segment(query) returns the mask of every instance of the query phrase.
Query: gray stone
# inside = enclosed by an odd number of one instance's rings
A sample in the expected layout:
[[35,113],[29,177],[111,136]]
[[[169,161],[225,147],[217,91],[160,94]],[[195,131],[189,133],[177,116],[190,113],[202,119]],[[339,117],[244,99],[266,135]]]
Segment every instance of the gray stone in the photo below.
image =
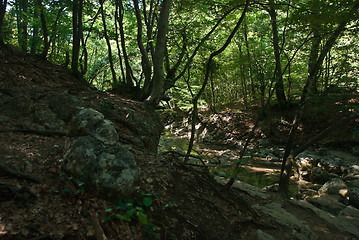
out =
[[339,196],[329,195],[325,195],[323,196],[317,197],[310,199],[309,200],[310,203],[319,208],[332,214],[337,215],[345,208],[346,208],[346,205],[340,202],[339,203],[340,197]]
[[352,238],[354,239],[358,239],[359,237],[359,232],[358,221],[355,219],[339,217],[336,217],[329,213],[323,210],[316,207],[315,206],[304,201],[292,200],[290,200],[290,202],[302,208],[306,209],[310,209],[314,214],[322,219],[327,222],[337,227],[337,228],[355,235],[356,238]]
[[52,130],[60,130],[65,128],[65,126],[64,122],[60,119],[57,118],[56,114],[51,111],[47,109],[46,110],[42,110],[34,112],[32,116],[32,122],[33,122],[40,125],[39,129],[40,128]]
[[352,188],[359,188],[359,179],[352,179],[354,180],[349,180],[347,183],[348,186]]
[[255,232],[257,232],[257,240],[275,240],[275,238],[271,235],[259,229]]
[[75,116],[71,122],[71,125],[69,131],[70,135],[75,136],[89,135],[92,136],[103,143],[110,145],[116,143],[119,139],[117,132],[114,125],[111,121],[105,119],[103,114],[91,108],[87,108],[80,111],[80,113]]
[[117,142],[119,138],[113,123],[105,119],[102,114],[92,109],[83,109],[72,121],[70,130],[72,137],[67,143],[67,150],[64,158],[63,167],[66,172],[80,181],[84,183],[84,187],[90,192],[102,197],[109,199],[114,199],[123,197],[132,193],[139,173],[133,154],[129,151],[129,147],[122,145]]
[[352,154],[357,155],[355,156],[359,156],[359,147],[357,146],[355,147],[353,147],[352,150]]
[[343,168],[345,163],[341,158],[329,156],[320,159],[320,161],[319,166],[323,168],[327,171],[331,173],[341,174],[343,172]]
[[335,178],[325,183],[319,190],[319,194],[322,195],[326,194],[333,195],[343,195],[343,191],[344,192],[348,191],[348,188],[343,180],[339,178]]
[[305,240],[312,239],[316,239],[316,238],[304,221],[298,219],[292,214],[288,212],[282,208],[280,203],[270,203],[263,206],[259,204],[253,205],[253,209],[257,211],[259,215],[263,215],[272,219],[278,224],[287,228],[288,229],[287,234],[284,239],[301,239]]
[[[232,187],[235,188],[239,189],[247,193],[253,197],[262,198],[260,199],[265,200],[269,198],[269,196],[266,192],[266,191],[259,188],[243,182],[239,181],[235,181]],[[224,185],[228,182],[228,180],[224,178],[219,176],[216,176],[214,177],[217,182]]]
[[310,179],[312,183],[324,184],[328,181],[330,180],[329,174],[326,171],[319,167],[314,167],[316,168],[313,168],[310,175]]
[[344,217],[352,219],[352,218],[356,218],[358,221],[359,224],[359,209],[356,208],[352,206],[348,206],[342,210],[339,214],[338,216],[340,217]]
[[354,207],[359,208],[359,188],[353,188],[349,190],[349,203],[354,206]]

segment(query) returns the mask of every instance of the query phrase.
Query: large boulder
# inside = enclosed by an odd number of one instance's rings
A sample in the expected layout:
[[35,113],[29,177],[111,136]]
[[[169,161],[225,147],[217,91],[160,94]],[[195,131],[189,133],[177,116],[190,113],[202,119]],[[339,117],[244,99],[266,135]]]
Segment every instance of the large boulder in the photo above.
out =
[[347,191],[348,193],[348,188],[344,181],[342,179],[338,178],[335,178],[325,183],[319,190],[319,194],[322,195],[346,195]]
[[359,208],[359,188],[352,188],[351,190],[350,188],[349,195],[349,203],[353,206],[357,208]]
[[105,119],[103,115],[99,112],[90,108],[87,108],[80,111],[73,119],[70,126],[69,133],[71,137],[67,143],[66,151],[63,163],[63,167],[66,172],[80,181],[84,183],[85,188],[90,192],[102,197],[110,199],[116,199],[130,194],[134,191],[134,186],[138,178],[139,172],[133,154],[129,151],[130,147],[118,143],[119,137],[114,125],[111,121]]

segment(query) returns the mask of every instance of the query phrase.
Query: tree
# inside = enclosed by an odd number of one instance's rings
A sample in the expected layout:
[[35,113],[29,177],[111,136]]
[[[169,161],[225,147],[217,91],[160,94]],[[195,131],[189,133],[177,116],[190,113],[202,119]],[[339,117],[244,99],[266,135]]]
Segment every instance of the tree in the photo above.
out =
[[73,9],[72,14],[73,38],[72,43],[73,44],[72,49],[72,55],[71,68],[74,74],[79,77],[80,76],[79,67],[79,63],[80,45],[82,34],[82,18],[83,4],[83,0],[74,0],[72,5]]
[[17,0],[15,1],[16,11],[17,22],[18,38],[18,42],[21,50],[25,52],[27,52],[28,43],[28,33],[27,29],[28,21],[28,12],[27,14],[28,8],[28,1],[26,0]]
[[284,92],[283,79],[281,63],[280,51],[277,24],[277,15],[274,6],[274,2],[273,0],[269,0],[269,9],[267,9],[268,13],[270,14],[271,20],[272,31],[273,43],[273,48],[275,59],[275,70],[274,75],[276,80],[275,83],[276,96],[279,104],[282,109],[284,109],[285,108],[287,104],[287,100]]
[[8,0],[0,0],[0,45],[1,47],[4,43],[3,38],[3,23],[6,11],[7,1]]
[[147,103],[153,106],[156,106],[160,100],[163,94],[164,76],[164,62],[166,43],[166,37],[167,33],[168,21],[172,0],[163,0],[161,6],[161,10],[158,21],[157,26],[157,33],[156,44],[153,57],[153,66],[154,70],[153,77],[153,87],[150,96],[146,100]]
[[301,105],[293,121],[286,146],[284,155],[282,163],[281,174],[279,183],[281,192],[288,194],[289,180],[291,174],[293,155],[293,151],[294,137],[296,133],[299,123],[302,117],[304,105],[309,95],[312,86],[317,78],[317,76],[325,58],[329,51],[330,51],[341,34],[345,29],[348,23],[357,17],[357,13],[359,6],[359,1],[357,1],[352,4],[348,6],[348,13],[346,12],[347,15],[341,19],[333,33],[329,36],[318,57],[316,57],[314,52],[313,47],[310,55],[310,60],[308,70],[308,76],[307,81],[303,90],[300,101]]

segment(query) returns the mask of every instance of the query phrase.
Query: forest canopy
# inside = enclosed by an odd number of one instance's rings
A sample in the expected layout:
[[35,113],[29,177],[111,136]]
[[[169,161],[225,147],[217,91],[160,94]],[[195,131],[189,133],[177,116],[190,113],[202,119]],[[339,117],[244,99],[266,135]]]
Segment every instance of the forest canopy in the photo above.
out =
[[165,94],[175,100],[176,104],[185,107],[195,100],[212,107],[219,105],[241,102],[246,106],[255,101],[263,104],[268,98],[276,101],[283,108],[295,98],[305,97],[309,90],[313,93],[324,91],[334,87],[358,89],[358,56],[359,48],[358,37],[359,1],[337,0],[333,1],[323,0],[290,1],[274,0],[261,0],[257,1],[243,0],[125,0],[76,0],[72,1],[34,0],[0,0],[0,45],[13,45],[25,52],[38,55],[52,62],[68,66],[76,75],[103,90],[112,89],[131,93],[137,100],[146,100],[155,106]]

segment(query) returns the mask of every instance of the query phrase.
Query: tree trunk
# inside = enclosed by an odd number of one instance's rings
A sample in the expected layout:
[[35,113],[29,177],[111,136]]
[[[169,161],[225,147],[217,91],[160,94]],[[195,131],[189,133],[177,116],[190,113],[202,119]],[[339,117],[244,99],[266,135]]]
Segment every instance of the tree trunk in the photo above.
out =
[[[281,192],[286,195],[288,194],[289,182],[290,177],[292,168],[292,160],[293,156],[292,152],[294,141],[294,137],[296,133],[297,129],[303,113],[304,106],[311,89],[311,87],[320,69],[327,54],[334,45],[340,34],[344,31],[346,26],[351,19],[349,18],[342,21],[338,26],[334,32],[329,38],[321,51],[319,56],[317,60],[313,63],[308,74],[307,82],[303,90],[300,103],[300,106],[293,122],[289,135],[285,150],[284,157],[283,157],[281,173],[279,183]],[[355,11],[359,8],[359,3],[354,4],[352,9],[347,16],[353,16]]]
[[108,57],[110,65],[111,75],[112,73],[113,84],[116,85],[118,84],[115,71],[112,57],[112,53],[110,41],[107,32],[107,30],[105,18],[103,7],[105,0],[100,0],[100,8],[102,17],[102,21],[104,30],[104,35],[108,49]]
[[7,3],[7,0],[0,0],[0,46],[4,45],[3,34],[3,21],[5,16]]
[[16,9],[18,36],[18,41],[20,48],[23,52],[27,52],[27,46],[28,34],[27,30],[28,20],[27,13],[28,1],[26,0],[18,0],[14,3],[16,4]]
[[[121,54],[121,49],[119,41],[118,24],[117,24],[119,21],[119,10],[116,4],[115,9],[115,26],[116,44],[120,65],[122,80],[125,81],[125,72],[123,66],[123,62]],[[120,82],[122,81],[119,78]]]
[[54,23],[52,29],[52,33],[50,37],[49,44],[49,48],[51,45],[51,50],[50,52],[49,59],[51,59],[55,48],[55,41],[57,29],[58,22],[61,16],[62,11],[65,9],[65,6],[64,6],[60,8],[58,12]]
[[193,98],[192,103],[193,101],[193,108],[194,110],[192,116],[192,123],[191,136],[188,149],[187,150],[187,154],[190,154],[192,150],[195,134],[195,127],[197,116],[197,111],[194,111],[197,109],[197,105],[198,101],[203,93],[205,89],[209,79],[210,69],[212,64],[213,58],[220,54],[228,47],[239,28],[245,17],[249,4],[250,0],[246,0],[245,6],[241,16],[236,25],[227,39],[223,46],[216,51],[212,53],[211,54],[206,65],[206,67],[205,78],[200,90],[199,91]]
[[[319,35],[318,29],[317,27],[313,27],[313,38],[310,53],[309,57],[308,70],[308,76],[312,74],[313,73],[316,62],[318,59],[320,43],[322,39]],[[318,76],[318,72],[315,76],[311,76],[313,77],[313,79],[311,87],[311,92],[317,92],[317,85],[316,87]],[[307,80],[305,88],[307,88],[310,86],[306,86],[311,83],[308,81]]]
[[280,52],[278,33],[277,25],[276,14],[274,7],[274,2],[275,1],[271,0],[269,2],[269,7],[268,11],[270,15],[271,19],[272,32],[273,42],[273,47],[275,59],[275,74],[274,74],[276,81],[275,87],[276,91],[276,96],[280,107],[284,110],[287,105],[287,100],[284,91],[281,63]]
[[123,25],[123,20],[124,12],[122,0],[115,0],[116,6],[119,10],[119,17],[118,21],[120,33],[121,42],[121,46],[124,60],[125,64],[126,73],[126,77],[125,80],[126,84],[132,86],[133,84],[133,80],[135,80],[136,81],[133,75],[131,67],[129,63],[129,59],[127,54],[125,42],[125,37]]
[[82,23],[82,6],[83,0],[74,0],[73,3],[73,14],[72,18],[73,22],[73,41],[72,54],[72,58],[71,67],[74,74],[78,77],[80,77],[80,74],[78,66],[80,49],[80,31]]
[[157,33],[156,44],[153,59],[154,74],[153,75],[153,86],[151,94],[146,100],[147,103],[155,107],[159,102],[163,94],[164,76],[164,66],[163,62],[165,54],[166,42],[167,29],[168,25],[168,21],[172,0],[163,0],[161,7],[161,10],[157,26]]
[[140,10],[138,4],[138,0],[133,0],[135,9],[135,13],[137,22],[137,41],[142,57],[142,70],[144,74],[145,78],[144,87],[143,86],[144,94],[148,96],[149,94],[151,79],[152,68],[151,63],[149,59],[148,53],[143,44],[143,40],[142,38],[143,32],[142,28],[143,30],[141,15]]
[[48,32],[47,25],[44,12],[44,7],[41,0],[37,0],[36,3],[37,4],[40,11],[40,16],[42,28],[43,35],[44,41],[44,47],[42,53],[41,52],[41,57],[46,58],[47,55],[49,50],[50,44],[49,46]]

